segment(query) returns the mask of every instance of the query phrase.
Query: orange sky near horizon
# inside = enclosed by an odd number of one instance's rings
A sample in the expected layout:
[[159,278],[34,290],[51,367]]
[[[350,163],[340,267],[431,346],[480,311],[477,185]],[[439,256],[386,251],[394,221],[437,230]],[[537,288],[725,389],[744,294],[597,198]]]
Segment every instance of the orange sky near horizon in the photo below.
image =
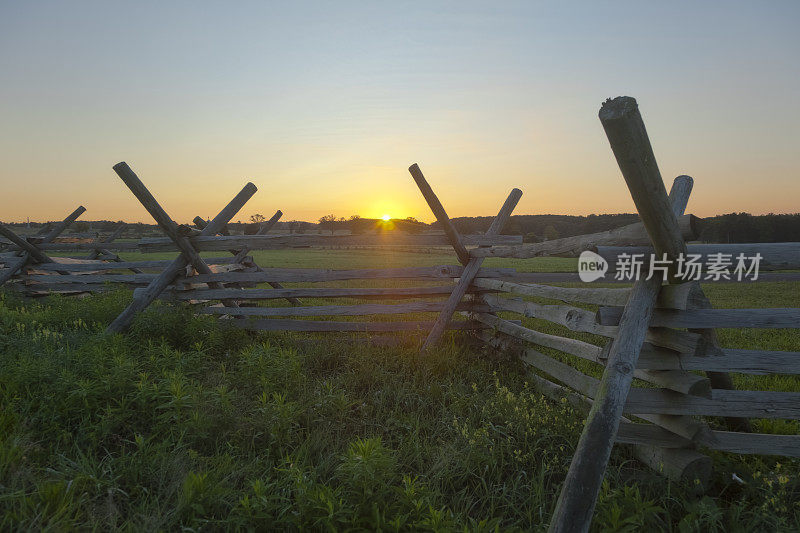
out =
[[406,168],[416,161],[451,217],[495,215],[513,186],[524,192],[515,214],[585,214],[635,211],[596,114],[604,98],[626,94],[638,100],[667,187],[681,173],[696,178],[688,211],[700,216],[746,211],[755,214],[800,212],[800,65],[797,3],[777,2],[765,7],[744,2],[723,8],[692,3],[642,4],[602,23],[608,9],[588,1],[577,7],[510,2],[499,10],[477,2],[419,5],[319,3],[312,9],[289,5],[186,3],[121,5],[92,1],[78,5],[7,4],[0,8],[0,118],[0,221],[60,220],[80,204],[88,208],[82,219],[153,222],[110,167],[124,159],[177,222],[213,216],[250,180],[260,189],[234,220],[283,210],[283,220],[315,221],[324,215],[404,218],[410,216],[429,223],[434,219]]

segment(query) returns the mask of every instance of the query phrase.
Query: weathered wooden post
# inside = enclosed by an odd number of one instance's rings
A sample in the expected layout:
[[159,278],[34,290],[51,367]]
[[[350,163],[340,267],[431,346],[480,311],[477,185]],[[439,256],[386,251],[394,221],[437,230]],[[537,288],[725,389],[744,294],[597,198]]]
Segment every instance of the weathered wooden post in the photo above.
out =
[[[146,308],[181,272],[190,262],[188,255],[182,253],[153,280],[144,290],[139,293],[129,305],[106,329],[106,333],[118,333],[126,330],[137,313]],[[220,213],[200,233],[204,236],[214,235],[228,223],[252,196],[258,190],[254,184],[248,183]],[[124,170],[127,166],[124,162],[114,166],[115,170],[120,169],[126,174]],[[190,254],[197,254],[189,243]],[[170,232],[176,232],[175,227],[170,227]],[[151,196],[148,190],[143,197]],[[139,190],[134,180],[129,180]]]
[[51,242],[76,221],[78,217],[86,211],[85,207],[79,205],[73,212],[64,219],[53,226],[53,228],[42,237],[36,237],[34,241],[36,243],[47,243]]
[[460,235],[453,225],[438,198],[433,191],[416,163],[408,167],[411,174],[426,201],[443,229],[461,264],[466,265],[470,258],[469,253],[461,241]]
[[[476,275],[484,258],[471,258],[468,251],[463,244],[460,235],[452,223],[438,198],[428,183],[417,164],[409,166],[409,171],[439,223],[444,229],[445,233],[459,260],[465,268],[462,273],[459,282],[454,288],[444,307],[428,335],[421,349],[423,353],[427,351],[438,342],[448,325],[452,316]],[[498,214],[493,221],[486,235],[491,236],[499,234],[522,195],[522,191],[518,189],[513,189]]]
[[[421,350],[425,352],[436,344],[440,339],[448,325],[459,304],[462,300],[479,270],[484,258],[470,258],[465,267],[457,284],[448,298],[445,305],[424,342]],[[498,235],[508,220],[522,195],[522,191],[515,188],[511,192],[485,234],[491,236]]]
[[[663,281],[655,276],[648,280],[640,280],[635,283],[621,318],[617,336],[613,343],[594,403],[588,416],[559,498],[550,527],[551,532],[588,531],[598,494],[634,375],[634,371],[651,319],[655,302]],[[619,97],[603,103],[599,116],[642,221],[659,256],[664,255],[673,262],[669,272],[670,279],[675,279],[674,261],[687,250],[666,191],[635,98]],[[676,207],[685,208],[685,201],[674,198]]]

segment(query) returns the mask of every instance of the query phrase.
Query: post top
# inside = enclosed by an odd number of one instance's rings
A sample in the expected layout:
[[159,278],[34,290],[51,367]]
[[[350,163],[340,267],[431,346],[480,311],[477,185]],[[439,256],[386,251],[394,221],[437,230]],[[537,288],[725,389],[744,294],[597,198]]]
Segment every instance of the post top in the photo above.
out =
[[601,121],[618,119],[631,113],[636,111],[639,108],[635,98],[627,96],[619,96],[615,98],[609,98],[603,103],[599,112],[599,117]]

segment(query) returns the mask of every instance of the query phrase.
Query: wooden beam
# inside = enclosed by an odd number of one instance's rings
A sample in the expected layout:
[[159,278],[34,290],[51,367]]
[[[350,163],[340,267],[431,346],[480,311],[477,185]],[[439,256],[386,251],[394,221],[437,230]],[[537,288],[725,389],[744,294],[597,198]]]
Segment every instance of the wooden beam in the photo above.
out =
[[[598,380],[584,376],[569,366],[559,362],[550,360],[547,364],[540,367],[536,365],[537,361],[547,360],[546,356],[528,348],[520,350],[515,349],[509,341],[513,339],[501,332],[493,336],[488,331],[476,332],[477,337],[493,347],[517,352],[526,364],[550,375],[557,375],[571,386],[583,388],[583,395],[549,381],[533,373],[528,374],[543,394],[557,401],[565,397],[573,407],[585,413],[590,411],[592,400],[584,394],[589,394],[594,397]],[[641,440],[642,434],[632,434],[621,438],[621,433],[625,431],[627,419],[623,418],[615,441],[634,444],[664,445],[668,447],[691,446],[695,443],[699,443],[701,439],[712,440],[711,432],[706,426],[687,417],[664,415],[637,415],[637,418],[648,420],[661,427],[658,428],[641,424],[634,424],[638,427],[642,426],[660,430],[661,443],[652,440],[653,434],[650,435],[651,439]],[[657,471],[663,473],[656,465],[645,462]],[[674,479],[678,477],[674,472],[666,474]],[[555,374],[547,371],[554,370]]]
[[[330,332],[334,331],[347,332],[378,332],[401,331],[417,331],[421,333],[428,330],[432,326],[433,321],[372,322],[352,322],[321,320],[273,319],[234,319],[230,321],[234,326],[249,330],[274,331]],[[481,329],[485,327],[478,323],[471,321],[453,321],[447,328],[457,330],[464,330]]]
[[620,289],[608,288],[571,288],[537,284],[521,284],[499,279],[477,278],[473,280],[472,285],[476,287],[512,293],[517,295],[547,298],[567,302],[578,302],[602,305],[625,305],[631,290],[624,288]]
[[409,167],[409,171],[437,220],[442,227],[461,264],[465,265],[469,262],[470,256],[462,241],[460,236],[450,220],[441,203],[426,180],[417,164],[415,163]]
[[[202,307],[199,312],[203,314],[228,315],[234,316],[281,317],[345,316],[401,314],[439,312],[444,306],[444,302],[414,302],[410,303],[388,304],[327,305],[323,306],[279,307],[241,307],[234,309],[219,307]],[[489,311],[486,306],[469,302],[460,302],[457,309],[468,311]]]
[[[393,233],[380,234],[350,235],[235,235],[224,237],[200,236],[188,237],[197,251],[218,251],[248,247],[252,250],[264,250],[313,247],[317,246],[330,247],[371,246],[391,247],[410,246],[423,247],[448,246],[451,242],[446,235],[426,234],[412,235]],[[484,246],[500,244],[517,244],[522,242],[522,237],[513,235],[499,235],[492,237],[481,235],[461,235],[462,244],[466,246]],[[172,251],[176,249],[176,244],[169,238],[160,237],[156,238],[142,238],[136,243],[127,243],[133,248],[145,253]],[[59,249],[77,249],[80,244],[85,249],[91,245],[85,243],[61,244]]]
[[[87,259],[85,263],[59,263],[60,258],[56,257],[53,263],[38,265],[33,269],[36,271],[53,271],[68,268],[70,272],[86,272],[116,270],[133,269],[159,269],[167,266],[173,261],[169,260],[145,260],[131,261],[109,262],[103,260]],[[234,263],[234,258],[230,257],[216,257],[205,259],[208,264],[213,265]]]
[[475,319],[506,334],[537,345],[558,350],[590,361],[599,362],[602,351],[601,347],[579,340],[549,334],[530,329],[512,322],[487,313],[475,313]]
[[[659,279],[639,280],[634,285],[620,322],[618,336],[613,342],[607,365],[603,374],[597,398],[587,419],[558,500],[550,526],[550,532],[588,531],[599,491],[632,382],[639,354],[645,339],[661,283]],[[672,203],[667,195],[636,101],[629,97],[618,97],[603,104],[599,116],[639,214],[657,253],[666,255],[673,260],[686,251],[686,246],[678,226],[676,215],[685,208],[691,187],[676,191]],[[670,279],[674,279],[674,268],[670,273]]]
[[618,331],[618,327],[599,324],[595,321],[595,314],[588,310],[566,305],[545,305],[513,298],[504,298],[486,295],[483,300],[496,311],[506,311],[518,313],[528,317],[546,320],[563,326],[573,331],[587,332],[611,338],[615,337]]
[[36,242],[47,243],[52,241],[56,238],[71,225],[72,225],[77,218],[87,210],[82,206],[78,206],[73,212],[64,219],[53,226],[53,228],[42,237],[40,241],[34,241]]
[[[262,271],[229,273],[193,276],[195,282],[204,283],[208,281],[231,282],[254,282],[259,283],[272,281],[291,282],[321,282],[360,279],[404,279],[413,280],[417,279],[436,280],[450,279],[460,277],[464,267],[453,265],[441,265],[430,267],[407,267],[376,269],[349,269],[345,270],[323,269],[288,268],[263,268]],[[506,268],[483,268],[479,272],[480,277],[498,277],[514,270]]]
[[[424,353],[439,342],[448,324],[479,270],[483,262],[483,258],[470,258],[464,267],[464,270],[459,281],[455,286],[445,305],[423,344],[421,350]],[[515,188],[511,192],[485,234],[491,236],[498,235],[508,220],[522,195],[522,191]]]
[[[547,256],[577,257],[582,252],[588,250],[595,250],[600,246],[624,246],[647,245],[650,241],[644,225],[640,222],[614,229],[597,233],[562,238],[536,243],[529,243],[513,246],[498,246],[470,250],[470,257],[488,257],[527,258]],[[692,215],[684,215],[678,218],[678,223],[682,236],[687,240],[695,240],[700,232],[700,220]]]
[[[704,309],[672,310],[666,309],[656,309],[651,322],[651,326],[657,327],[702,329],[715,328],[760,328],[765,329],[788,328],[800,328],[800,308],[764,308],[742,309],[720,309],[706,308]],[[623,311],[622,307],[600,307],[596,314],[596,323],[608,326],[614,326],[618,324]]]
[[[318,288],[250,289],[225,288],[221,290],[207,289],[175,290],[169,297],[178,300],[218,300],[224,298],[231,298],[239,300],[264,300],[293,298],[348,298],[367,299],[371,298],[388,299],[429,298],[440,297],[449,295],[451,291],[451,286],[438,286],[434,287],[374,288],[343,287],[339,288],[330,287]],[[485,291],[481,289],[471,289],[470,292]]]
[[263,235],[267,234],[283,215],[282,211],[278,210],[276,212],[269,220],[262,223],[256,235]]
[[[126,223],[120,223],[116,228],[113,233],[98,242],[97,244],[108,244],[120,237],[126,228]],[[116,255],[105,249],[101,248],[96,248],[85,258],[90,259],[96,259],[102,255]]]

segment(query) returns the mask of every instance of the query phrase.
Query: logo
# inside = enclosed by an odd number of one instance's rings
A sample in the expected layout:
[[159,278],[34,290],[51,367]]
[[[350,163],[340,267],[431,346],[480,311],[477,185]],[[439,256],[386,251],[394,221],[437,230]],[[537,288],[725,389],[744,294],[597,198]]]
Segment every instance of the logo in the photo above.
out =
[[603,257],[591,251],[584,251],[579,255],[578,266],[578,274],[582,282],[591,282],[604,277],[604,276],[608,269],[608,263]]

